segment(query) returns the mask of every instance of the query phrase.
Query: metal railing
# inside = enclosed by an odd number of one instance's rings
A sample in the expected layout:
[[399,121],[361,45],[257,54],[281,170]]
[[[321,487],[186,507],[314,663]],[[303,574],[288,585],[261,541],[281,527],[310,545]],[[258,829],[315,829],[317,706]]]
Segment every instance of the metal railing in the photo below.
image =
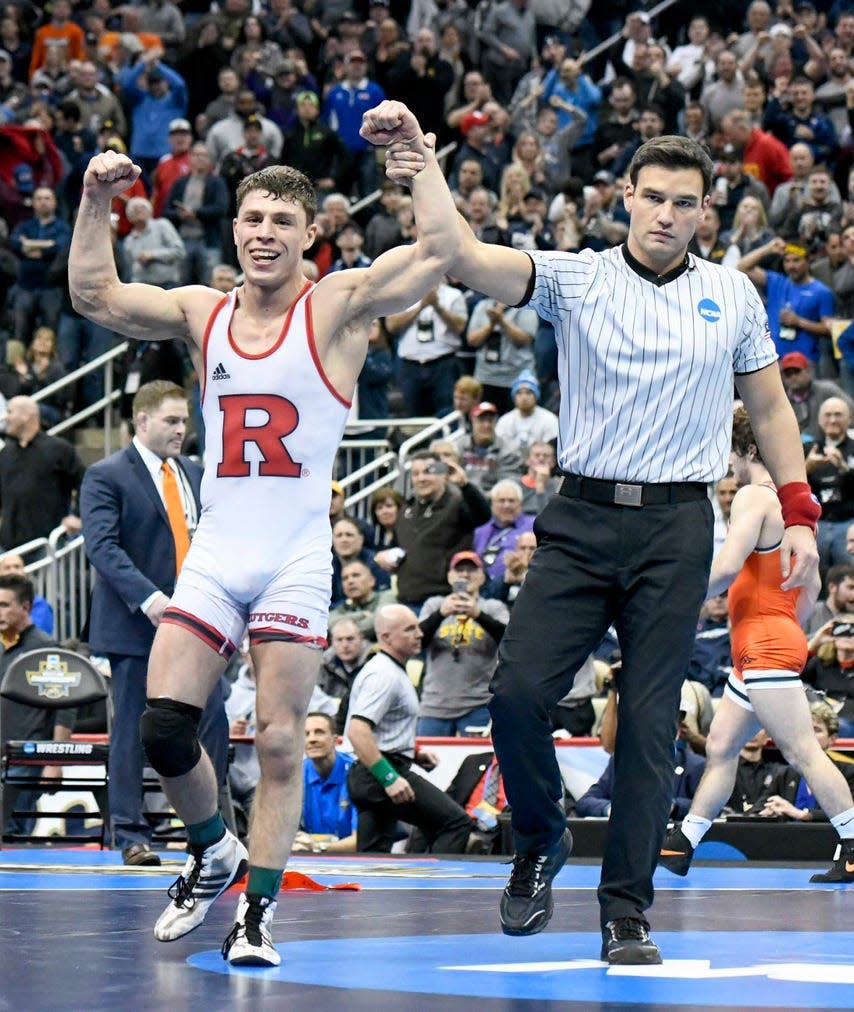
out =
[[54,616],[54,638],[61,643],[66,639],[78,637],[86,619],[92,576],[92,572],[85,554],[83,534],[68,535],[64,527],[59,526],[46,538],[35,539],[10,551],[23,557],[26,571],[33,581],[36,593],[44,597],[52,609]]

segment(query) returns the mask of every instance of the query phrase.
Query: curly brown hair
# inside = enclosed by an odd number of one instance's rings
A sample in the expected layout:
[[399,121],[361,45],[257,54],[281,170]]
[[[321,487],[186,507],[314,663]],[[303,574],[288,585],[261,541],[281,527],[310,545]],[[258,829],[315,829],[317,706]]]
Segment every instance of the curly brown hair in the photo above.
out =
[[238,215],[243,201],[250,191],[262,191],[269,195],[280,199],[293,201],[302,207],[306,215],[307,225],[311,225],[314,221],[317,209],[316,194],[311,181],[300,171],[289,166],[279,165],[271,165],[256,171],[240,182],[236,194],[236,211]]
[[758,449],[755,436],[753,432],[748,412],[742,405],[733,410],[733,424],[731,444],[733,451],[742,456],[746,456],[749,449],[753,446],[756,461],[762,464],[762,459]]

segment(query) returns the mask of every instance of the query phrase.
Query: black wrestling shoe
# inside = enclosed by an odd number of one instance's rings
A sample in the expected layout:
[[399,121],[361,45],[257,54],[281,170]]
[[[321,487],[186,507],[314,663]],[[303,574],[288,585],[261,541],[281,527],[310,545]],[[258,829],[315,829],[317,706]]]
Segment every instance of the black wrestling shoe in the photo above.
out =
[[603,940],[600,958],[603,962],[615,965],[662,964],[662,959],[659,948],[650,938],[646,922],[638,918],[626,917],[608,921],[602,933]]
[[854,882],[854,840],[846,840],[840,842],[837,847],[833,865],[827,872],[814,874],[810,877],[810,882],[849,883]]
[[520,936],[538,933],[546,927],[552,917],[553,905],[551,883],[571,853],[573,841],[570,831],[566,829],[559,842],[550,854],[515,854],[513,862],[513,870],[500,902],[500,919],[503,933],[513,936]]
[[675,825],[667,834],[661,848],[658,863],[677,875],[685,877],[690,867],[694,852],[694,848],[681,829],[681,825]]

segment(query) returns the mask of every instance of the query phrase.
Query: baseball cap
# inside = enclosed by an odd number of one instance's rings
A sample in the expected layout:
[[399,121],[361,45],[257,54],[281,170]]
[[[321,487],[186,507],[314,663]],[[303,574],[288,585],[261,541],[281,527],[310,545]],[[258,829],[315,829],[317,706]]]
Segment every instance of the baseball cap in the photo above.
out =
[[331,490],[333,494],[340,495],[344,495],[344,489],[340,482],[333,480],[331,482]]
[[541,390],[540,386],[533,372],[529,370],[524,370],[518,376],[511,386],[511,396],[515,398],[518,391],[524,387],[530,389],[539,401]]
[[721,159],[727,161],[739,161],[743,160],[743,148],[727,142],[721,150]]
[[171,120],[168,127],[168,133],[179,132],[187,132],[192,133],[192,127],[188,120],[181,118]]
[[474,406],[469,413],[471,418],[475,418],[481,415],[490,413],[497,416],[499,412],[497,408],[493,403],[484,401]]
[[793,255],[805,258],[808,256],[808,251],[807,247],[800,243],[792,241],[786,243],[784,250],[784,254]]
[[479,110],[475,110],[466,114],[461,120],[459,126],[461,133],[466,137],[473,127],[489,125],[490,119],[489,115]]
[[797,352],[791,352],[784,355],[780,361],[780,366],[782,370],[791,369],[796,369],[800,370],[809,368],[810,364],[809,360],[803,353]]
[[252,125],[261,128],[262,126],[262,122],[260,116],[255,113],[251,113],[245,118],[244,123],[244,127]]
[[24,163],[20,163],[14,168],[12,173],[16,189],[21,194],[33,194],[35,187],[35,179],[32,167]]
[[529,189],[525,194],[523,200],[536,199],[545,201],[547,199],[545,191],[542,188],[534,186]]
[[768,28],[768,33],[772,38],[780,36],[791,37],[792,35],[792,31],[788,24],[782,23],[777,23]]
[[609,185],[614,185],[616,181],[615,176],[610,172],[606,170],[599,170],[593,177],[592,183],[600,182]]
[[315,106],[319,106],[319,97],[314,91],[308,90],[304,90],[297,93],[294,100],[298,103],[302,101],[311,101]]
[[483,569],[483,563],[479,555],[472,551],[460,551],[453,555],[450,562],[450,568],[455,568],[461,563],[466,562],[470,562],[478,568]]

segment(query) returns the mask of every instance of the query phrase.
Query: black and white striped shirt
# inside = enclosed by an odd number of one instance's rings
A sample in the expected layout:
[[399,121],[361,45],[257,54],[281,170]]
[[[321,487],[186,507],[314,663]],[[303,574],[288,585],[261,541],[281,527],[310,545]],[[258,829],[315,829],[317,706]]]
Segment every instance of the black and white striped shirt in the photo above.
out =
[[376,745],[380,751],[414,756],[418,710],[418,697],[410,679],[402,665],[386,653],[378,652],[366,663],[357,676],[352,686],[344,735],[349,740],[349,725],[353,716],[361,717],[371,722]]
[[753,285],[744,274],[688,255],[688,269],[662,284],[629,264],[623,246],[603,252],[562,253],[531,251],[536,273],[530,307],[555,326],[562,391],[558,459],[563,472],[603,479],[636,483],[651,482],[713,481],[726,474],[730,449],[734,374],[752,373],[776,361],[777,355],[768,330],[766,312]]

